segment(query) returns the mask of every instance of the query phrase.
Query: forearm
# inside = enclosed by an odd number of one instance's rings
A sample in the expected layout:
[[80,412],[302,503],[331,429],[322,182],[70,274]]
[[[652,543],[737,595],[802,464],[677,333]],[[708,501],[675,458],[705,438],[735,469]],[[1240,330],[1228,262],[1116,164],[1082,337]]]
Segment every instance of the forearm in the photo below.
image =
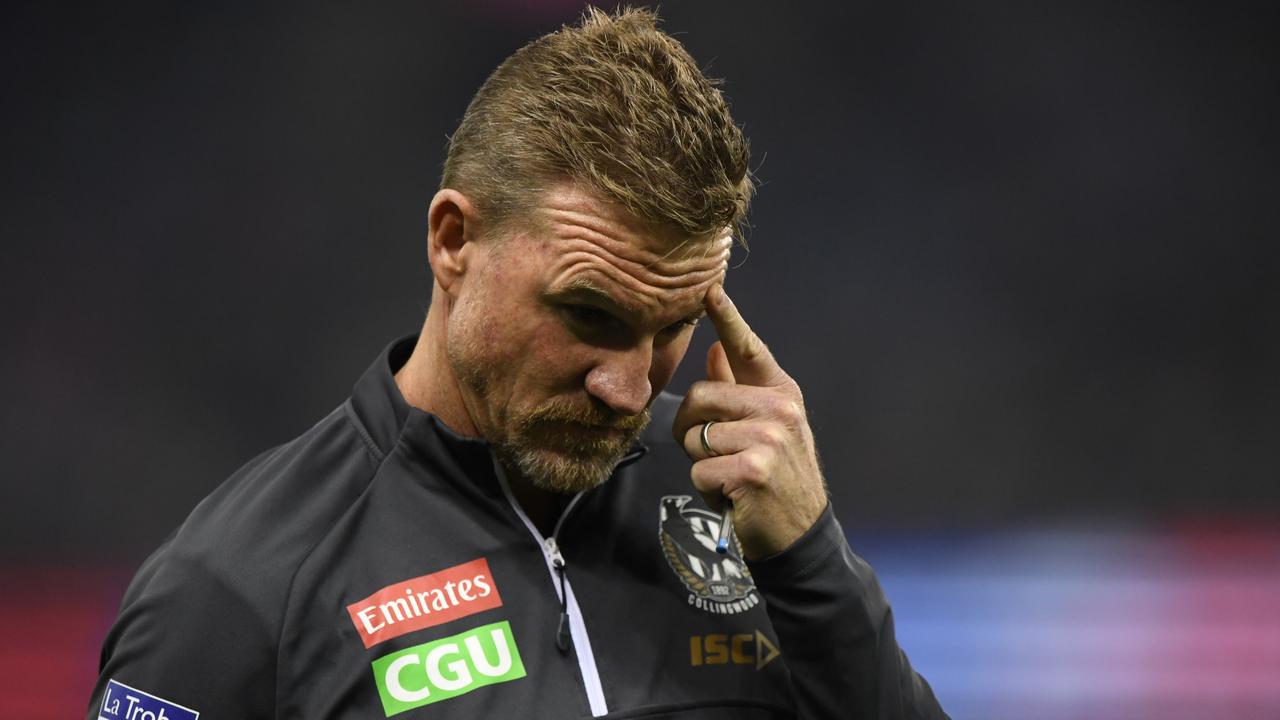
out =
[[850,549],[829,505],[813,528],[785,552],[748,565],[763,596],[783,655],[790,669],[800,717],[812,720],[831,718],[888,719],[946,718],[927,682],[914,671],[896,641],[891,610],[871,567]]

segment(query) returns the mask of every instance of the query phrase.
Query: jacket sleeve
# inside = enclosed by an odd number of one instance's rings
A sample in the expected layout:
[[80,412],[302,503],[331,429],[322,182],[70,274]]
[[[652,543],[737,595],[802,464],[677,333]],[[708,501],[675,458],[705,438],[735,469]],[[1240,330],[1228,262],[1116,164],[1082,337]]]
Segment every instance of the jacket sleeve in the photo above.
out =
[[[276,654],[274,650],[273,618],[250,600],[241,580],[235,581],[199,558],[176,558],[162,548],[143,565],[126,592],[119,617],[108,635],[102,651],[99,676],[88,709],[88,719],[125,720],[128,716],[129,696],[150,704],[160,701],[199,713],[200,718],[270,718],[274,716]],[[190,713],[167,711],[166,717],[190,717]]]
[[866,720],[915,720],[947,718],[926,681],[913,670],[895,638],[892,612],[870,566],[851,550],[829,504],[817,523],[788,550],[748,565],[765,602],[781,651],[789,667],[799,717],[808,720],[839,718]]

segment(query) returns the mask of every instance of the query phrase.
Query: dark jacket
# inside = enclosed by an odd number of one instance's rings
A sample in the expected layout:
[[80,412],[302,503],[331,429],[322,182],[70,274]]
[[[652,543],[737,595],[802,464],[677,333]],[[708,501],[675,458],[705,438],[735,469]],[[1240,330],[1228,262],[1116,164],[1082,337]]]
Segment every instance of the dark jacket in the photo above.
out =
[[751,564],[712,550],[718,520],[690,488],[688,459],[669,434],[678,398],[664,393],[654,404],[652,425],[607,483],[572,500],[551,539],[542,538],[517,507],[484,441],[459,437],[432,416],[406,405],[392,377],[414,348],[412,337],[392,345],[359,380],[349,400],[301,436],[252,460],[196,507],[180,528],[143,564],[126,593],[118,619],[106,640],[88,718],[126,719],[131,706],[171,718],[332,718],[571,718],[597,716],[658,718],[945,718],[925,681],[913,672],[894,640],[892,616],[870,568],[850,550],[829,507],[810,533],[782,554]]

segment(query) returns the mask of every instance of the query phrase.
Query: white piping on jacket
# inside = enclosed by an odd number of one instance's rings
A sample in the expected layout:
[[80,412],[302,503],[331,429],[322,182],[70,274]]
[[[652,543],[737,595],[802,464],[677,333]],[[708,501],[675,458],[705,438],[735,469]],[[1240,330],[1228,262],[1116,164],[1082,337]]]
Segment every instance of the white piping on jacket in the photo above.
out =
[[502,490],[507,500],[532,536],[536,539],[544,557],[550,577],[558,598],[565,605],[568,615],[574,652],[577,656],[592,716],[599,717],[606,715],[608,711],[598,670],[585,625],[571,585],[566,574],[563,579],[564,595],[561,595],[559,577],[552,558],[551,549],[557,545],[556,538],[565,520],[582,497],[583,493],[575,494],[557,520],[552,533],[550,545],[527,516],[512,493],[505,471],[495,459],[493,464]]

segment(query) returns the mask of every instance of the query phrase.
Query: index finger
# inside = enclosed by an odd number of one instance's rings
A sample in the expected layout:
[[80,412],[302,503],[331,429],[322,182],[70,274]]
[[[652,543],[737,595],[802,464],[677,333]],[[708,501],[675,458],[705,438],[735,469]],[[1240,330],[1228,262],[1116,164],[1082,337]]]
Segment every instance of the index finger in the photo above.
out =
[[717,284],[706,293],[705,306],[720,339],[735,379],[740,384],[759,386],[772,386],[782,384],[787,377],[778,364],[765,344],[748,325],[721,286]]

